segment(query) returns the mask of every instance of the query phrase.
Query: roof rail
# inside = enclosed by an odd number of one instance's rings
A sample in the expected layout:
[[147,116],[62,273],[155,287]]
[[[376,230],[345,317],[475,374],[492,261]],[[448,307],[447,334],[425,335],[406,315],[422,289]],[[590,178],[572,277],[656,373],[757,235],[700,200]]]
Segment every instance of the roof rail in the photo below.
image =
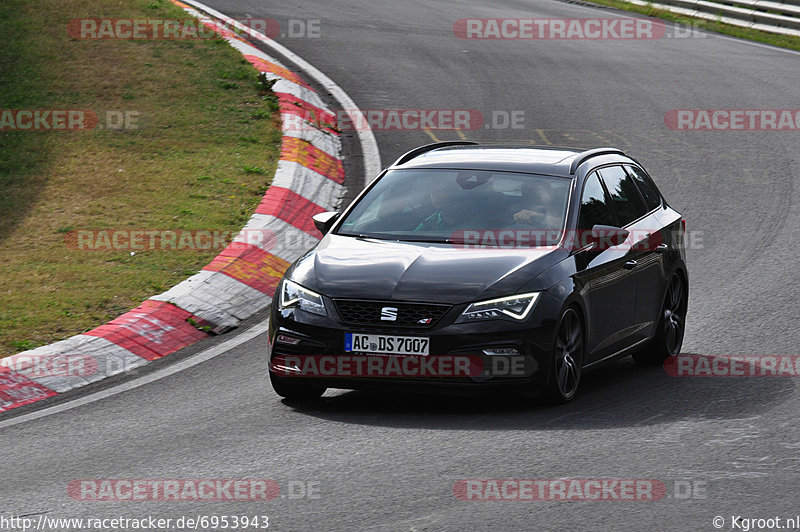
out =
[[584,151],[578,154],[572,162],[570,166],[569,172],[571,175],[575,173],[579,165],[591,158],[597,156],[609,154],[625,155],[623,151],[617,148],[609,147],[604,147],[602,148],[597,148]]
[[469,141],[442,141],[421,146],[407,152],[395,161],[392,166],[400,165],[426,152],[443,147],[461,145],[477,145],[477,142]]

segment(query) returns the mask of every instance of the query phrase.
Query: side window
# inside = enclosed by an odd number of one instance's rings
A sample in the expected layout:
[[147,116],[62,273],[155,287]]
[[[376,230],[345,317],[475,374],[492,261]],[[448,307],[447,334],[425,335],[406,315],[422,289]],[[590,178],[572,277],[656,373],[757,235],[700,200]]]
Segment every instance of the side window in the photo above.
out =
[[655,186],[650,179],[640,168],[633,166],[626,166],[627,171],[631,176],[638,187],[644,199],[648,209],[648,211],[655,209],[661,206],[661,197]]
[[618,218],[620,226],[625,226],[645,214],[647,210],[633,181],[621,166],[610,166],[602,169],[598,171],[611,197],[611,201]]
[[584,230],[591,230],[594,225],[617,225],[609,205],[607,197],[596,172],[593,172],[586,180],[581,198],[581,202],[579,218],[579,229]]

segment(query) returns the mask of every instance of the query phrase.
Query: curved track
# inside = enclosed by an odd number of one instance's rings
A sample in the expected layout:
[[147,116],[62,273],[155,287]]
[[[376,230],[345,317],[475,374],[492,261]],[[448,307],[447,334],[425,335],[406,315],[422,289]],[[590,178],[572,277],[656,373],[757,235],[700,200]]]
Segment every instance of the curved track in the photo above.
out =
[[[713,516],[732,517],[794,517],[798,512],[796,488],[800,475],[799,397],[795,379],[675,379],[659,368],[642,369],[626,359],[586,376],[577,401],[559,408],[527,407],[508,400],[374,395],[330,391],[321,405],[286,405],[271,391],[265,373],[265,340],[263,334],[211,360],[152,383],[76,409],[4,428],[0,436],[5,455],[2,489],[3,515],[42,514],[57,517],[83,517],[269,514],[272,526],[279,530],[424,529],[712,529]],[[453,37],[452,22],[463,17],[577,18],[619,16],[613,11],[557,2],[500,1],[490,8],[477,0],[406,2],[215,0],[209,5],[235,18],[319,19],[322,38],[278,40],[333,78],[362,108],[478,109],[487,117],[494,111],[525,110],[525,129],[465,131],[465,138],[589,146],[617,144],[650,169],[670,203],[687,217],[689,230],[704,232],[689,252],[691,299],[684,352],[711,355],[798,354],[796,260],[792,243],[800,239],[797,181],[800,175],[800,132],[674,132],[663,124],[669,109],[716,108],[751,109],[795,108],[800,100],[800,55],[716,36],[648,41],[466,41]],[[272,478],[286,497],[270,502],[80,502],[67,496],[67,483],[79,478]],[[653,502],[464,502],[453,496],[453,484],[463,478],[559,478],[659,478],[670,496]],[[426,132],[376,132],[384,164],[407,149],[432,139]],[[318,482],[319,498],[288,498],[289,482]],[[705,486],[703,496],[685,500],[675,496],[675,483]],[[459,138],[454,132],[433,132],[441,140]]]

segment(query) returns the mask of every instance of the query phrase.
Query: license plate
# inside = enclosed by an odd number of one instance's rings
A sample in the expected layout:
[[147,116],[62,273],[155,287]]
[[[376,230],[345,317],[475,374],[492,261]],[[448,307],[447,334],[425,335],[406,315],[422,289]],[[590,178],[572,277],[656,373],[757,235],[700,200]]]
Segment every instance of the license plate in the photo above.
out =
[[429,338],[425,337],[414,337],[352,333],[345,333],[345,352],[353,352],[383,354],[418,355],[427,356],[429,353]]

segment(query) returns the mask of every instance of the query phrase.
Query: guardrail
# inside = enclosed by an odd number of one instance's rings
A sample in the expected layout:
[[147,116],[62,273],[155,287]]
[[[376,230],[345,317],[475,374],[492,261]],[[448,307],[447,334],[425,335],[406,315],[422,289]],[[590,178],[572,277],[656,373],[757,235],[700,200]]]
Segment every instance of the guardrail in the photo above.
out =
[[659,0],[655,2],[650,2],[642,0],[627,0],[631,3],[643,6],[650,6],[675,13],[769,32],[796,36],[800,36],[800,0],[771,1],[767,0],[736,0],[724,1],[692,0]]

